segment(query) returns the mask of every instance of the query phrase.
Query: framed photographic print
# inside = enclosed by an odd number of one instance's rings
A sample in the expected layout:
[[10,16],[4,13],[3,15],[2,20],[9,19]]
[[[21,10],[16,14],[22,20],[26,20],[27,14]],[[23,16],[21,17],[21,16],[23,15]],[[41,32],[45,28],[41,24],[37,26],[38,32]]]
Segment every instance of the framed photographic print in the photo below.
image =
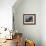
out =
[[36,14],[23,14],[23,24],[28,25],[35,25],[36,23]]

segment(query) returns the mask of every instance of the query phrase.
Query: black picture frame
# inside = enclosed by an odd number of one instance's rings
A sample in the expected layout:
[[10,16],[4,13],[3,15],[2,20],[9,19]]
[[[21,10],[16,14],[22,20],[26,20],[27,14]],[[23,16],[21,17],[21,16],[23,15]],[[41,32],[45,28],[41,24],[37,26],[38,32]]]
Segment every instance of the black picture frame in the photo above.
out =
[[26,25],[35,25],[36,23],[36,14],[23,14],[23,24]]

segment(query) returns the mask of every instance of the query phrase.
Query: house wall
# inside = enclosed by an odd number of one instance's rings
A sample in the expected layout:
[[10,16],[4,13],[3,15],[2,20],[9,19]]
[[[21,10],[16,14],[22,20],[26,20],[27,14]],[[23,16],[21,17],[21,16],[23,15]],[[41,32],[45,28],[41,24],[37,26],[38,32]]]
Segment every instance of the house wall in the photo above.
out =
[[[0,0],[0,31],[1,35],[0,33],[0,38],[6,38],[4,37],[9,35],[10,36],[11,36],[9,30],[11,30],[13,25],[11,24],[13,23],[12,18],[12,14],[13,16],[12,11],[12,7],[16,1],[17,0]],[[7,28],[9,29],[6,31],[4,31],[4,27]],[[8,38],[10,37],[6,37]],[[1,27],[2,27],[2,28],[1,29]]]
[[[41,11],[41,1],[39,0],[23,0],[22,4],[21,2],[20,5],[19,4],[17,8],[15,4],[14,6],[15,6],[13,9],[14,17],[15,23],[14,21],[15,27],[15,32],[17,29],[18,32],[22,32],[23,34],[24,39],[27,39],[25,38],[30,39],[34,41],[35,41],[36,46],[41,46],[41,31],[40,27],[41,29],[40,23]],[[23,14],[36,14],[36,25],[24,25],[23,22]]]
[[40,23],[41,27],[41,38],[42,46],[46,46],[46,0],[42,0],[41,3],[41,23],[40,21],[41,25]]
[[7,27],[8,29],[12,29],[12,14],[13,16],[12,11],[12,7],[16,1],[17,0],[0,0],[0,27]]

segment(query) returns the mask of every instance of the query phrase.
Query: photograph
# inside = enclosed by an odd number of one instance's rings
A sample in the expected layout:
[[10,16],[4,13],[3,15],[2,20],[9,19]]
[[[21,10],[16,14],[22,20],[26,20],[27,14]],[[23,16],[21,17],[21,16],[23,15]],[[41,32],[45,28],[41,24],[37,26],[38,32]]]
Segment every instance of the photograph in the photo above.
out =
[[35,25],[36,23],[36,14],[24,14],[23,17],[23,24],[28,25]]

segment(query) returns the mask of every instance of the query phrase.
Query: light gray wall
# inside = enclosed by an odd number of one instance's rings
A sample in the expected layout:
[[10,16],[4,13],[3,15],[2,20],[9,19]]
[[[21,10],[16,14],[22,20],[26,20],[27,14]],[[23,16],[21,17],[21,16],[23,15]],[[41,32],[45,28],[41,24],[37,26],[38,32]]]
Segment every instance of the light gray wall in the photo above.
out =
[[46,46],[46,0],[42,0],[41,3],[41,22],[40,20],[41,24],[40,23],[41,27],[41,36],[42,40],[41,38],[42,42],[42,46]]
[[[41,37],[39,36],[41,36],[40,32],[41,34],[40,25],[40,18],[41,6],[41,1],[39,0],[23,0],[23,1],[20,5],[19,4],[17,8],[13,8],[14,15],[15,23],[14,21],[15,25],[15,30],[18,30],[18,32],[22,32],[23,33],[23,37],[29,39],[34,40],[36,45],[37,46],[41,46]],[[25,13],[30,14],[36,14],[36,25],[24,25],[23,22],[23,14],[27,14]],[[15,6],[15,5],[14,4],[14,6]]]
[[17,0],[0,0],[0,27],[6,27],[11,30],[12,28],[12,7],[16,1]]

